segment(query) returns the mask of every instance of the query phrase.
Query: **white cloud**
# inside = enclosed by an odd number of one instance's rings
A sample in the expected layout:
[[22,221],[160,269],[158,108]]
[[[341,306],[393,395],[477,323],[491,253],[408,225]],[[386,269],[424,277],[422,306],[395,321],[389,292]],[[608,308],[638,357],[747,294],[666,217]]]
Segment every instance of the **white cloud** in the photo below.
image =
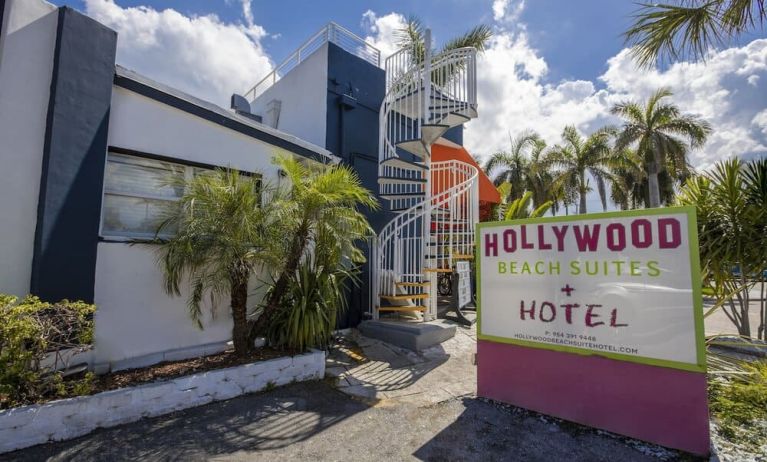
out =
[[761,133],[767,137],[767,108],[758,113],[754,116],[751,122],[755,127],[761,131]]
[[402,14],[396,13],[390,13],[383,16],[379,16],[370,9],[363,14],[362,21],[362,25],[363,29],[368,31],[369,35],[365,37],[365,41],[380,50],[382,60],[389,56],[399,49],[398,45],[397,32],[403,28],[406,24],[406,19]]
[[606,124],[620,122],[608,113],[612,105],[625,99],[642,100],[660,86],[670,86],[674,92],[673,101],[685,112],[699,115],[711,123],[714,131],[705,147],[691,154],[690,160],[696,167],[705,168],[722,158],[767,151],[766,115],[757,115],[767,104],[767,93],[758,88],[759,78],[767,73],[767,39],[756,40],[742,47],[731,48],[712,53],[704,63],[678,63],[665,70],[641,70],[636,67],[627,50],[623,50],[607,61],[607,69],[597,81],[569,80],[553,83],[547,80],[548,64],[538,51],[531,47],[523,27],[514,31],[500,29],[478,64],[478,93],[480,117],[467,125],[465,141],[471,151],[482,156],[507,147],[509,131],[513,134],[526,129],[536,130],[550,143],[557,143],[563,126],[573,124],[586,134]]
[[492,5],[493,17],[495,21],[500,22],[505,21],[509,22],[518,19],[524,9],[525,4],[525,0],[494,0]]
[[118,31],[118,63],[154,79],[220,105],[227,107],[231,93],[242,93],[270,71],[273,64],[260,43],[267,33],[261,26],[254,24],[249,0],[241,0],[245,24],[223,22],[215,15],[187,16],[173,9],[157,10],[147,6],[123,8],[115,4],[113,0],[85,0],[86,14]]

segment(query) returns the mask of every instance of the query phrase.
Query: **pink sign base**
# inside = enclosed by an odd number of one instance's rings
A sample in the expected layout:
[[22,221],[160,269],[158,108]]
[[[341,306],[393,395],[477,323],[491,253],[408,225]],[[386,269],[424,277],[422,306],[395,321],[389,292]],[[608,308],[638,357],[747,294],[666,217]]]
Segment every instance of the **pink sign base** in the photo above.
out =
[[478,395],[484,397],[642,440],[704,456],[709,454],[710,442],[706,374],[608,359],[603,357],[582,355],[479,340],[477,350]]

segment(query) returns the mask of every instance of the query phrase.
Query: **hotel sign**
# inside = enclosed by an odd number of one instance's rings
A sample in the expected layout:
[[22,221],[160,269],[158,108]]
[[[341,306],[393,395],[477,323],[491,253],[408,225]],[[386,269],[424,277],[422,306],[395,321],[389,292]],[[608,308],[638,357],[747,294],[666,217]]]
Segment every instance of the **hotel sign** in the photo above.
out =
[[479,320],[478,337],[485,340],[584,354],[601,355],[615,359],[695,371],[705,371],[705,363],[697,236],[694,208],[681,207],[638,211],[533,219],[480,224],[477,231],[478,255]]

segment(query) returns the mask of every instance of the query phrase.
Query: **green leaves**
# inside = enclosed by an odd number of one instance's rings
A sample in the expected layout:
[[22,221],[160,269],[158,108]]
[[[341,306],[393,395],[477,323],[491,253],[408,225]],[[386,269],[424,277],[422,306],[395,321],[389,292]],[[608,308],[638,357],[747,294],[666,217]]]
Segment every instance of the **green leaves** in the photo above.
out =
[[710,48],[722,44],[727,40],[764,22],[767,17],[764,0],[695,0],[691,1],[678,1],[674,4],[643,4],[634,16],[634,23],[624,34],[627,43],[633,45],[632,53],[640,65],[648,67],[658,61],[676,61],[687,58],[703,59]]
[[[767,174],[767,161],[761,160],[745,163],[736,158],[719,163],[710,171],[699,177],[693,178],[686,182],[677,198],[679,205],[696,205],[698,220],[698,228],[701,256],[701,264],[706,284],[717,300],[716,306],[721,308],[738,329],[741,335],[751,336],[752,332],[748,315],[750,308],[750,289],[764,279],[764,271],[767,267],[767,204],[764,192],[764,179]],[[761,324],[757,330],[759,338],[765,338],[765,305],[762,300]]]

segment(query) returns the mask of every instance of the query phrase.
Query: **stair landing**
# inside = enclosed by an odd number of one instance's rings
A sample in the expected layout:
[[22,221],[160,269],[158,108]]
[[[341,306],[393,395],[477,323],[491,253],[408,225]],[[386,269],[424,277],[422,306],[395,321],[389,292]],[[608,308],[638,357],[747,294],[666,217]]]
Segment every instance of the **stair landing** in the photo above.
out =
[[398,321],[378,320],[368,320],[363,322],[357,327],[364,336],[376,339],[417,352],[439,344],[453,337],[456,332],[456,326],[439,321],[410,323]]

